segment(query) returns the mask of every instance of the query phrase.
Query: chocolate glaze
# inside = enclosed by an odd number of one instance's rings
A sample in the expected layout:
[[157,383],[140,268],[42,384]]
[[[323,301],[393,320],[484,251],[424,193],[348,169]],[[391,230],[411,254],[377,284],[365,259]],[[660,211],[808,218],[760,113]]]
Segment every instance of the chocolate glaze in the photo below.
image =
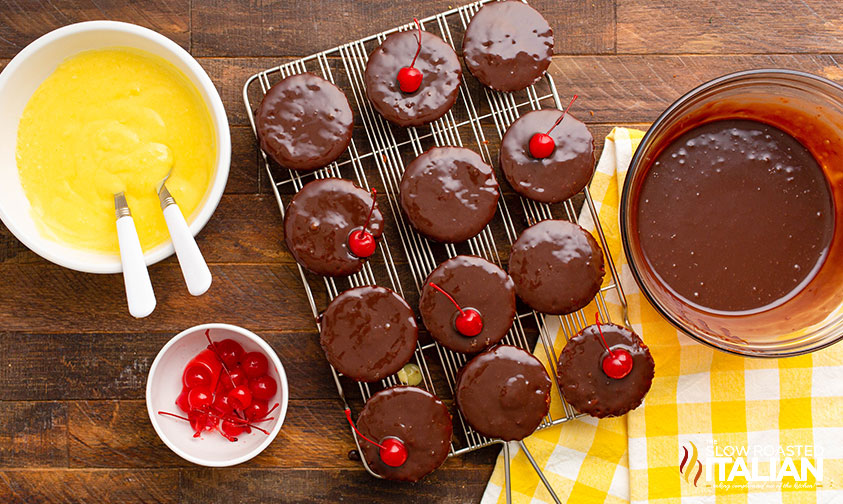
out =
[[418,47],[418,33],[415,29],[391,34],[370,54],[365,71],[365,80],[367,95],[375,109],[388,120],[402,126],[420,126],[440,118],[452,107],[457,98],[462,72],[459,60],[451,46],[435,35],[422,31],[422,47],[414,66],[422,72],[423,78],[421,86],[415,93],[404,93],[398,85],[397,76],[400,69],[410,65]]
[[638,336],[627,328],[605,322],[601,328],[607,344],[612,350],[625,349],[633,356],[633,367],[628,375],[620,379],[614,379],[607,376],[602,369],[602,359],[609,354],[602,344],[597,326],[592,325],[585,328],[568,342],[561,353],[557,370],[559,383],[565,400],[578,411],[597,417],[619,416],[639,406],[650,388],[654,375],[654,362],[648,348]]
[[470,149],[458,147],[435,147],[417,157],[406,169],[400,183],[400,200],[402,208],[415,229],[432,240],[449,243],[462,242],[478,234],[494,216],[499,196],[499,187],[492,168],[476,153]]
[[416,347],[418,331],[414,313],[402,297],[389,289],[377,286],[363,286],[344,291],[331,302],[321,318],[320,343],[329,362],[340,372],[357,381],[374,382],[399,371],[412,357]]
[[553,53],[553,31],[542,15],[528,5],[516,0],[488,3],[474,15],[465,33],[463,45],[464,57],[467,67],[474,76],[484,84],[496,90],[505,92],[521,90],[536,82],[549,66]]
[[649,266],[674,292],[692,304],[710,310],[734,312],[761,309],[784,301],[799,292],[813,277],[825,259],[834,231],[834,212],[830,190],[821,168],[810,152],[790,135],[772,126],[749,120],[721,120],[698,126],[678,137],[657,156],[643,180],[637,208],[638,238]]
[[310,73],[303,73],[286,78],[268,90],[256,113],[256,128],[262,149],[281,166],[296,170],[309,170],[323,167],[337,159],[349,145],[352,135],[353,115],[345,94],[333,84]]
[[385,437],[396,437],[402,441],[407,449],[407,460],[400,467],[390,467],[383,463],[379,456],[377,447],[361,439],[360,444],[369,466],[373,471],[387,479],[405,481],[417,481],[440,466],[448,456],[453,429],[450,412],[439,398],[420,388],[409,386],[396,386],[378,392],[368,400],[358,418],[357,428],[366,436],[380,443]]
[[[348,180],[336,178],[329,178],[311,181],[297,193],[286,209],[284,221],[285,239],[288,248],[298,263],[315,273],[328,276],[337,276],[353,274],[362,269],[365,260],[352,254],[348,247],[348,237],[352,231],[362,229],[373,202],[371,194]],[[384,219],[376,204],[367,229],[377,241],[383,233]]]
[[545,220],[534,225],[524,231],[512,246],[508,271],[514,282],[518,296],[535,310],[550,314],[565,314],[573,312],[587,305],[599,291],[604,274],[603,253],[592,235],[576,224],[561,220]]
[[[461,353],[476,353],[499,341],[504,337],[511,326],[516,312],[515,291],[513,281],[506,272],[490,262],[475,256],[460,255],[443,262],[427,278],[421,294],[419,310],[425,325],[432,337],[445,347]],[[429,282],[434,282],[452,296],[463,309],[472,308],[480,312],[483,322],[483,329],[476,337],[465,337],[455,329],[454,322],[459,312],[445,296],[430,286]]]
[[466,419],[476,431],[488,437],[510,441],[523,439],[535,431],[549,410],[551,381],[544,367],[539,360],[529,353],[514,346],[500,345],[478,355],[459,370],[455,400]]
[[550,134],[556,146],[551,156],[543,159],[536,159],[530,154],[529,143],[532,136],[537,133],[546,133],[563,112],[555,109],[544,109],[530,112],[515,121],[508,129],[502,140],[500,155],[500,166],[507,180],[514,190],[523,196],[543,203],[556,203],[568,199],[583,189],[589,182],[594,172],[595,165],[593,137],[584,123],[567,114],[560,124],[556,126]]

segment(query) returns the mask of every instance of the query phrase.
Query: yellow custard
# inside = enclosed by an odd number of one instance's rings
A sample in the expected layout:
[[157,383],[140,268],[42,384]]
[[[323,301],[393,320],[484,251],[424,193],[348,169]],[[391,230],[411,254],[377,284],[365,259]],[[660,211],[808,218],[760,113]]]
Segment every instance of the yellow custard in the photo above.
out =
[[16,156],[21,183],[32,208],[32,217],[45,236],[73,247],[107,253],[118,253],[113,194],[124,190],[133,215],[142,247],[148,250],[169,239],[155,187],[172,168],[172,173],[166,184],[188,221],[201,202],[214,172],[216,142],[210,114],[194,85],[172,64],[154,55],[130,49],[116,48],[83,52],[63,62],[37,89],[25,107],[18,129]]

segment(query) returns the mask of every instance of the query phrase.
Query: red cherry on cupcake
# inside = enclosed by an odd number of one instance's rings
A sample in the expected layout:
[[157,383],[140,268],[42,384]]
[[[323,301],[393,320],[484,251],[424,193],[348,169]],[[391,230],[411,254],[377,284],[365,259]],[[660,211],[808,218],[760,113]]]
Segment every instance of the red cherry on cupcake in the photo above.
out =
[[478,335],[482,331],[483,325],[483,321],[479,312],[472,308],[463,309],[450,294],[434,283],[430,281],[429,285],[447,297],[454,305],[460,313],[456,318],[454,324],[457,331],[462,335],[468,337],[473,337]]
[[259,352],[249,352],[244,355],[242,359],[241,368],[248,378],[255,378],[266,374],[268,367],[268,361],[265,355]]
[[595,314],[596,323],[602,342],[609,354],[603,358],[601,365],[603,370],[606,375],[613,379],[622,379],[630,373],[633,367],[633,362],[632,355],[626,349],[620,348],[613,350],[608,346],[602,331],[599,313]]
[[377,191],[373,188],[371,191],[373,202],[363,226],[362,229],[354,231],[349,235],[348,242],[349,249],[351,253],[360,258],[367,258],[374,254],[376,247],[376,243],[374,237],[367,229],[369,223],[374,210],[376,206],[376,199]]
[[401,91],[405,93],[414,93],[420,88],[423,78],[421,71],[414,67],[416,61],[421,49],[421,42],[422,32],[420,24],[418,20],[414,19],[418,29],[418,47],[410,66],[401,68],[399,71],[397,78]]
[[253,398],[264,400],[269,400],[274,396],[277,390],[277,383],[272,377],[265,375],[249,380],[249,387]]
[[382,445],[379,450],[379,455],[385,464],[392,467],[400,467],[407,459],[407,451],[405,445],[398,438],[392,437],[387,437],[382,441]]
[[529,142],[529,151],[532,156],[537,159],[543,159],[549,157],[553,152],[555,148],[555,143],[550,134],[557,125],[561,123],[571,106],[578,96],[574,95],[570,102],[561,115],[546,133],[537,133],[532,136]]
[[250,405],[252,401],[252,394],[250,390],[247,386],[241,385],[231,390],[228,394],[228,402],[236,409],[242,410]]
[[380,443],[373,441],[362,434],[354,424],[351,418],[351,411],[347,407],[345,410],[346,417],[353,430],[363,439],[379,448],[379,455],[384,464],[393,467],[399,467],[407,460],[408,454],[406,446],[399,438],[392,436],[387,437]]

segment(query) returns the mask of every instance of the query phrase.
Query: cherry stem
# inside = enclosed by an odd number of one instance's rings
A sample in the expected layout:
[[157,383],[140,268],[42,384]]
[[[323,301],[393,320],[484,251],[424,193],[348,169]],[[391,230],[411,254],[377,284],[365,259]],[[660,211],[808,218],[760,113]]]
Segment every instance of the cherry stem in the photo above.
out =
[[161,415],[169,416],[184,420],[189,422],[190,420],[189,418],[172,413],[163,411],[159,411],[158,414]]
[[596,324],[599,332],[600,337],[604,346],[609,353],[612,358],[615,357],[613,352],[608,345],[602,332],[600,317],[599,312],[596,312],[595,315]]
[[355,432],[362,438],[372,444],[382,449],[387,450],[384,446],[368,438],[361,433],[357,428],[353,422],[351,416],[351,411],[348,407],[345,410],[346,417],[349,423]]
[[[207,415],[216,421],[228,421],[235,424],[255,429],[267,435],[271,434],[266,430],[253,424],[252,422],[263,422],[276,419],[273,417],[266,417],[258,420],[248,421],[236,417],[224,416],[220,416],[210,411],[199,409],[195,409],[191,411],[206,415]],[[189,418],[168,412],[163,411],[159,411],[158,414],[176,418],[190,422]],[[268,413],[275,409],[275,405]],[[224,436],[228,438],[228,436],[221,432]]]
[[362,230],[360,230],[358,236],[362,236],[365,233],[368,226],[374,210],[376,205],[376,200],[377,192],[376,188],[372,188],[371,191],[373,202],[369,212],[363,226]]
[[465,315],[465,313],[458,303],[455,300],[452,296],[440,287],[434,283],[430,281],[429,285],[438,291],[443,294],[453,303],[460,313],[461,315]]
[[[230,381],[232,386],[236,388],[236,385],[231,377],[230,372],[216,347],[215,342],[209,337],[210,329],[206,329],[205,334],[207,340],[211,349],[214,353],[220,362],[222,367]],[[216,389],[212,393],[212,400],[215,399]]]
[[418,47],[414,57],[410,66],[410,68],[413,68],[417,58],[420,53],[421,47],[421,43],[422,31],[419,20],[415,18],[414,17],[414,21],[417,26],[418,30]]
[[578,95],[574,95],[566,108],[561,115],[547,132],[546,134],[550,134],[557,125],[561,123],[574,101],[578,98]]

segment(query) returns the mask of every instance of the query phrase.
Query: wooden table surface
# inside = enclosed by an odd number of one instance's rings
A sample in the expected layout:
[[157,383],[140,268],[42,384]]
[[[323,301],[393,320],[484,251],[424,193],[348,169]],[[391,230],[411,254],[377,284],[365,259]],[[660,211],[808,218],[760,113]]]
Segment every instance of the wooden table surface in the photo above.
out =
[[[283,244],[279,213],[261,168],[240,95],[246,77],[290,57],[310,54],[460,4],[452,0],[257,0],[139,0],[0,0],[0,68],[33,39],[65,24],[94,19],[122,20],[147,26],[173,39],[197,57],[219,89],[232,126],[233,153],[230,180],[218,209],[198,239],[216,280],[208,293],[199,299],[188,296],[174,257],[150,268],[160,302],[153,316],[139,321],[127,316],[121,276],[81,274],[52,265],[31,253],[0,224],[0,502],[321,502],[478,502],[490,474],[497,448],[489,448],[448,462],[421,483],[408,485],[376,481],[346,456],[353,443],[344,421],[294,263]],[[556,32],[556,55],[550,68],[563,95],[580,94],[572,113],[586,120],[598,140],[616,124],[644,127],[678,96],[704,81],[730,71],[761,67],[802,69],[843,83],[843,11],[838,0],[711,0],[533,0]],[[144,400],[146,373],[158,350],[175,332],[204,322],[226,322],[247,327],[270,341],[286,367],[292,391],[286,423],[277,439],[260,457],[235,468],[213,470],[190,465],[169,451],[156,436],[148,420]]]

